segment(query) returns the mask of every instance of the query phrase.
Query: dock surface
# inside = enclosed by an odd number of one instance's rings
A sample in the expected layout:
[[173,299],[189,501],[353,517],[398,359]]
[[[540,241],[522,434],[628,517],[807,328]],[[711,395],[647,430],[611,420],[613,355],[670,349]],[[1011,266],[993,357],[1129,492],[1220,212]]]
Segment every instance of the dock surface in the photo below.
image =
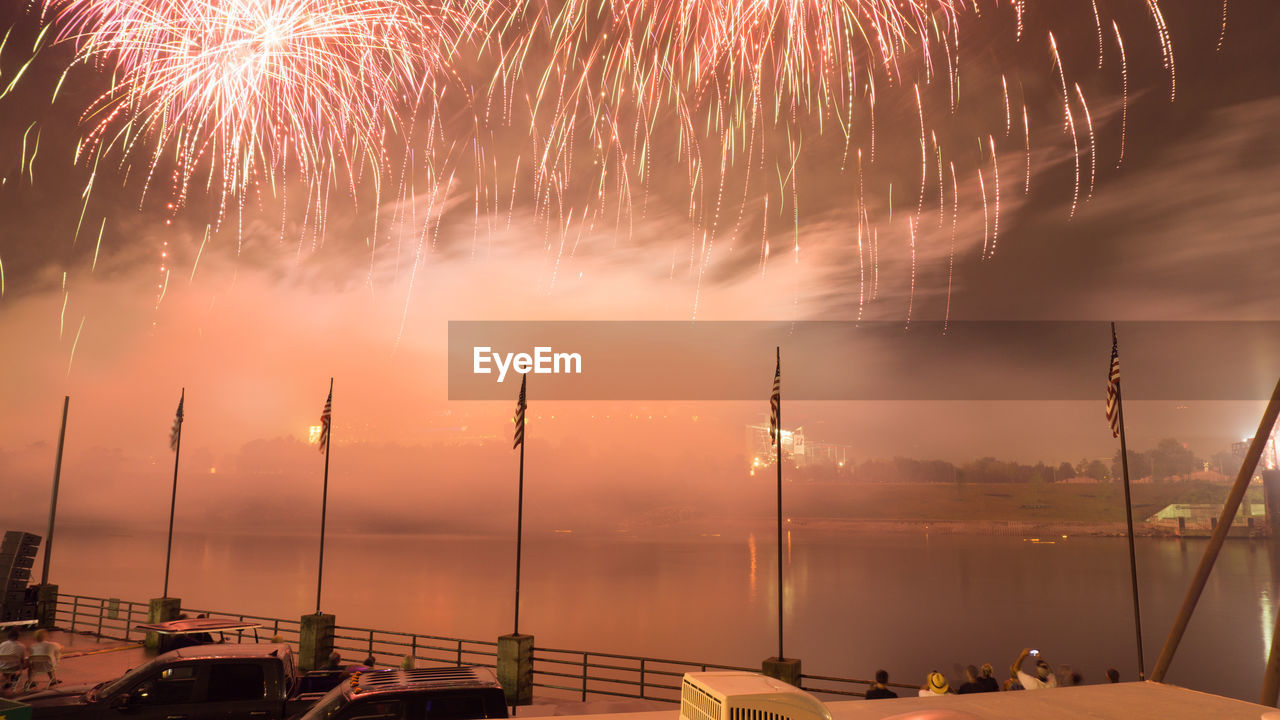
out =
[[[1131,718],[1159,718],[1163,720],[1280,720],[1280,711],[1261,705],[1154,682],[1131,682],[1039,690],[869,701],[861,700],[827,702],[834,720],[1051,720],[1127,720]],[[54,631],[49,638],[63,646],[63,657],[56,672],[68,687],[91,684],[116,677],[150,657],[139,643],[97,638],[93,636]],[[679,720],[679,707],[673,703],[600,696],[581,702],[571,699],[537,697],[532,705],[517,708],[516,717],[574,717],[586,720]],[[45,687],[45,678],[40,676],[40,688]]]

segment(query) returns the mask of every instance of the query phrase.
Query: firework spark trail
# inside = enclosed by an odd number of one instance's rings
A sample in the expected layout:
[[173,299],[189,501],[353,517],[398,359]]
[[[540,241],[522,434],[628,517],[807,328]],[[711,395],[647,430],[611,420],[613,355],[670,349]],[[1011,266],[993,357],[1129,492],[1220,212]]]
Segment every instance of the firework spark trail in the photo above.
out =
[[1228,0],[1223,0],[1222,11],[1221,27],[1217,45],[1217,51],[1221,52],[1224,43],[1227,30],[1228,8]]
[[939,207],[938,228],[941,229],[944,223],[944,217],[945,195],[943,183],[943,164],[942,151],[937,140],[936,132],[931,133],[937,162],[938,176],[938,197]]
[[990,151],[992,156],[994,183],[994,211],[993,228],[991,250],[990,256],[994,257],[997,248],[999,237],[1000,197],[1000,187],[998,159],[992,134],[988,136]]
[[205,230],[200,246],[192,265],[191,273],[189,279],[189,283],[194,281],[194,277],[198,267],[199,262],[203,254],[204,250],[209,238],[212,227],[211,225],[207,224]]
[[769,254],[768,227],[768,218],[769,220],[768,208],[769,194],[764,195],[764,205],[762,215],[761,253],[760,260],[761,278],[765,276],[767,269],[767,262]]
[[864,238],[864,225],[860,215],[857,228],[858,269],[859,273],[858,308],[857,320],[861,321],[863,314],[865,302],[865,267],[863,242]]
[[1074,86],[1078,98],[1083,110],[1090,142],[1090,169],[1089,188],[1085,200],[1092,199],[1096,178],[1097,152],[1095,138],[1091,116],[1083,93],[1078,82]]
[[1065,74],[1054,35],[1050,31],[1049,36],[1054,62],[1059,74],[1064,105],[1064,127],[1070,134],[1073,146],[1073,155],[1075,170],[1075,179],[1073,187],[1073,197],[1069,217],[1073,218],[1078,205],[1079,197],[1081,172],[1080,161],[1080,153],[1074,118],[1071,109],[1071,99],[1066,85]]
[[857,229],[859,270],[859,297],[858,320],[862,320],[866,298],[866,278],[864,258],[864,237],[867,233],[868,228],[863,169],[863,155],[860,147],[857,156],[857,195],[858,205],[857,209],[858,221]]
[[1122,83],[1120,140],[1120,147],[1116,167],[1120,167],[1124,159],[1127,124],[1128,92],[1128,78],[1126,57],[1122,38],[1117,24],[1113,19],[1113,27],[1120,56],[1120,63]]
[[947,298],[944,319],[943,333],[945,334],[949,326],[949,320],[951,305],[951,295],[954,272],[955,246],[958,229],[958,183],[956,177],[954,161],[950,165],[950,173],[953,189],[953,219],[950,243],[948,271]]
[[927,144],[924,121],[924,114],[918,82],[915,86],[915,96],[919,120],[921,165],[920,184],[916,214],[917,223],[922,212],[928,171]]
[[1025,143],[1026,171],[1024,189],[1024,194],[1029,194],[1030,183],[1031,179],[1031,161],[1032,157],[1031,150],[1028,112],[1024,103],[1023,108],[1024,139]]
[[69,376],[74,358],[76,349],[84,326],[85,320],[87,316],[82,315],[82,318],[78,328],[70,351],[66,375]]
[[872,273],[872,286],[871,299],[875,301],[879,296],[879,258],[878,233],[878,228],[873,227],[871,237],[871,254],[873,266]]
[[106,217],[104,217],[102,221],[95,246],[93,258],[91,265],[91,273],[96,270],[96,265],[99,255],[100,248],[103,235],[105,229]]
[[1170,103],[1176,99],[1176,72],[1172,42],[1168,28],[1159,5],[1159,0],[1147,0],[1147,4],[1152,16],[1159,37],[1164,67],[1169,72],[1170,88]]
[[1002,73],[1001,80],[1005,111],[1005,135],[1008,136],[1011,131],[1011,110],[1009,98],[1007,80],[1006,76]]
[[988,247],[990,238],[989,233],[990,224],[988,206],[988,199],[984,177],[980,166],[978,172],[979,186],[982,199],[983,211],[983,246],[980,258],[984,260],[988,258]]
[[59,317],[59,340],[63,339],[65,328],[65,315],[69,302],[69,291],[66,286],[67,284],[67,274],[64,270],[62,274],[62,290],[64,294],[64,301],[62,305]]
[[911,323],[914,300],[916,280],[916,224],[913,218],[908,217],[909,240],[911,261],[910,287],[906,317],[906,325],[904,329],[909,329]]
[[1097,5],[1097,0],[1091,0],[1092,9],[1097,33],[1098,51],[1098,69],[1103,68],[1104,56],[1104,42],[1102,24]]

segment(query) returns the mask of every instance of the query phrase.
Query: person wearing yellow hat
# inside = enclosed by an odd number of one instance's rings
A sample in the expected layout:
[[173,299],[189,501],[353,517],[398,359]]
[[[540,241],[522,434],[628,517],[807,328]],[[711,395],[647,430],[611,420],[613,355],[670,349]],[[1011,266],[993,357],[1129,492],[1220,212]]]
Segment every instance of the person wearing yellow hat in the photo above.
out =
[[929,674],[926,679],[926,684],[919,690],[919,697],[929,697],[937,695],[945,695],[951,692],[947,679],[940,672],[934,671]]

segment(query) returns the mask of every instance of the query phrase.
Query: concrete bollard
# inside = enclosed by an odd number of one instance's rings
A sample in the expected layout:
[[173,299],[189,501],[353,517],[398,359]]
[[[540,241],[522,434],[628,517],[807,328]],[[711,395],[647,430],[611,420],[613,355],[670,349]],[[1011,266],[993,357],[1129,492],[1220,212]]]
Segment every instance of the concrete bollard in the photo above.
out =
[[[177,619],[180,614],[181,602],[180,598],[163,597],[150,599],[148,613],[148,623],[159,623]],[[156,632],[146,632],[144,644],[148,651],[161,651],[162,637]]]
[[497,675],[509,706],[532,704],[533,647],[534,636],[526,634],[509,634],[498,637],[497,662]]
[[33,586],[37,593],[37,604],[36,617],[39,628],[53,629],[56,625],[57,600],[59,586],[55,584],[44,584]]
[[762,674],[786,682],[796,687],[801,687],[801,659],[772,657],[762,661]]
[[318,613],[301,616],[300,624],[299,653],[299,666],[304,672],[325,668],[334,649],[335,615]]

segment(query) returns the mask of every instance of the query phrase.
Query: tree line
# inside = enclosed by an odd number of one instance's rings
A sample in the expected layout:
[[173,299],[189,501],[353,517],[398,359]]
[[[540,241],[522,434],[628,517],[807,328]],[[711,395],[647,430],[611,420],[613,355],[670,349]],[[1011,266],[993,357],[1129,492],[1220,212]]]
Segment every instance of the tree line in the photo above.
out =
[[[1111,460],[1082,458],[1075,463],[1064,461],[1055,465],[1042,462],[1027,464],[988,456],[960,464],[942,460],[923,460],[901,457],[873,459],[846,463],[842,466],[828,465],[813,465],[792,471],[797,480],[824,481],[955,483],[1014,483],[1061,482],[1078,477],[1087,477],[1100,482],[1118,481],[1122,476],[1121,455],[1118,450]],[[1207,469],[1223,475],[1234,475],[1242,460],[1230,452],[1220,452],[1207,459],[1198,457],[1183,443],[1173,438],[1164,438],[1149,450],[1128,450],[1130,479],[1150,477],[1157,483]]]

